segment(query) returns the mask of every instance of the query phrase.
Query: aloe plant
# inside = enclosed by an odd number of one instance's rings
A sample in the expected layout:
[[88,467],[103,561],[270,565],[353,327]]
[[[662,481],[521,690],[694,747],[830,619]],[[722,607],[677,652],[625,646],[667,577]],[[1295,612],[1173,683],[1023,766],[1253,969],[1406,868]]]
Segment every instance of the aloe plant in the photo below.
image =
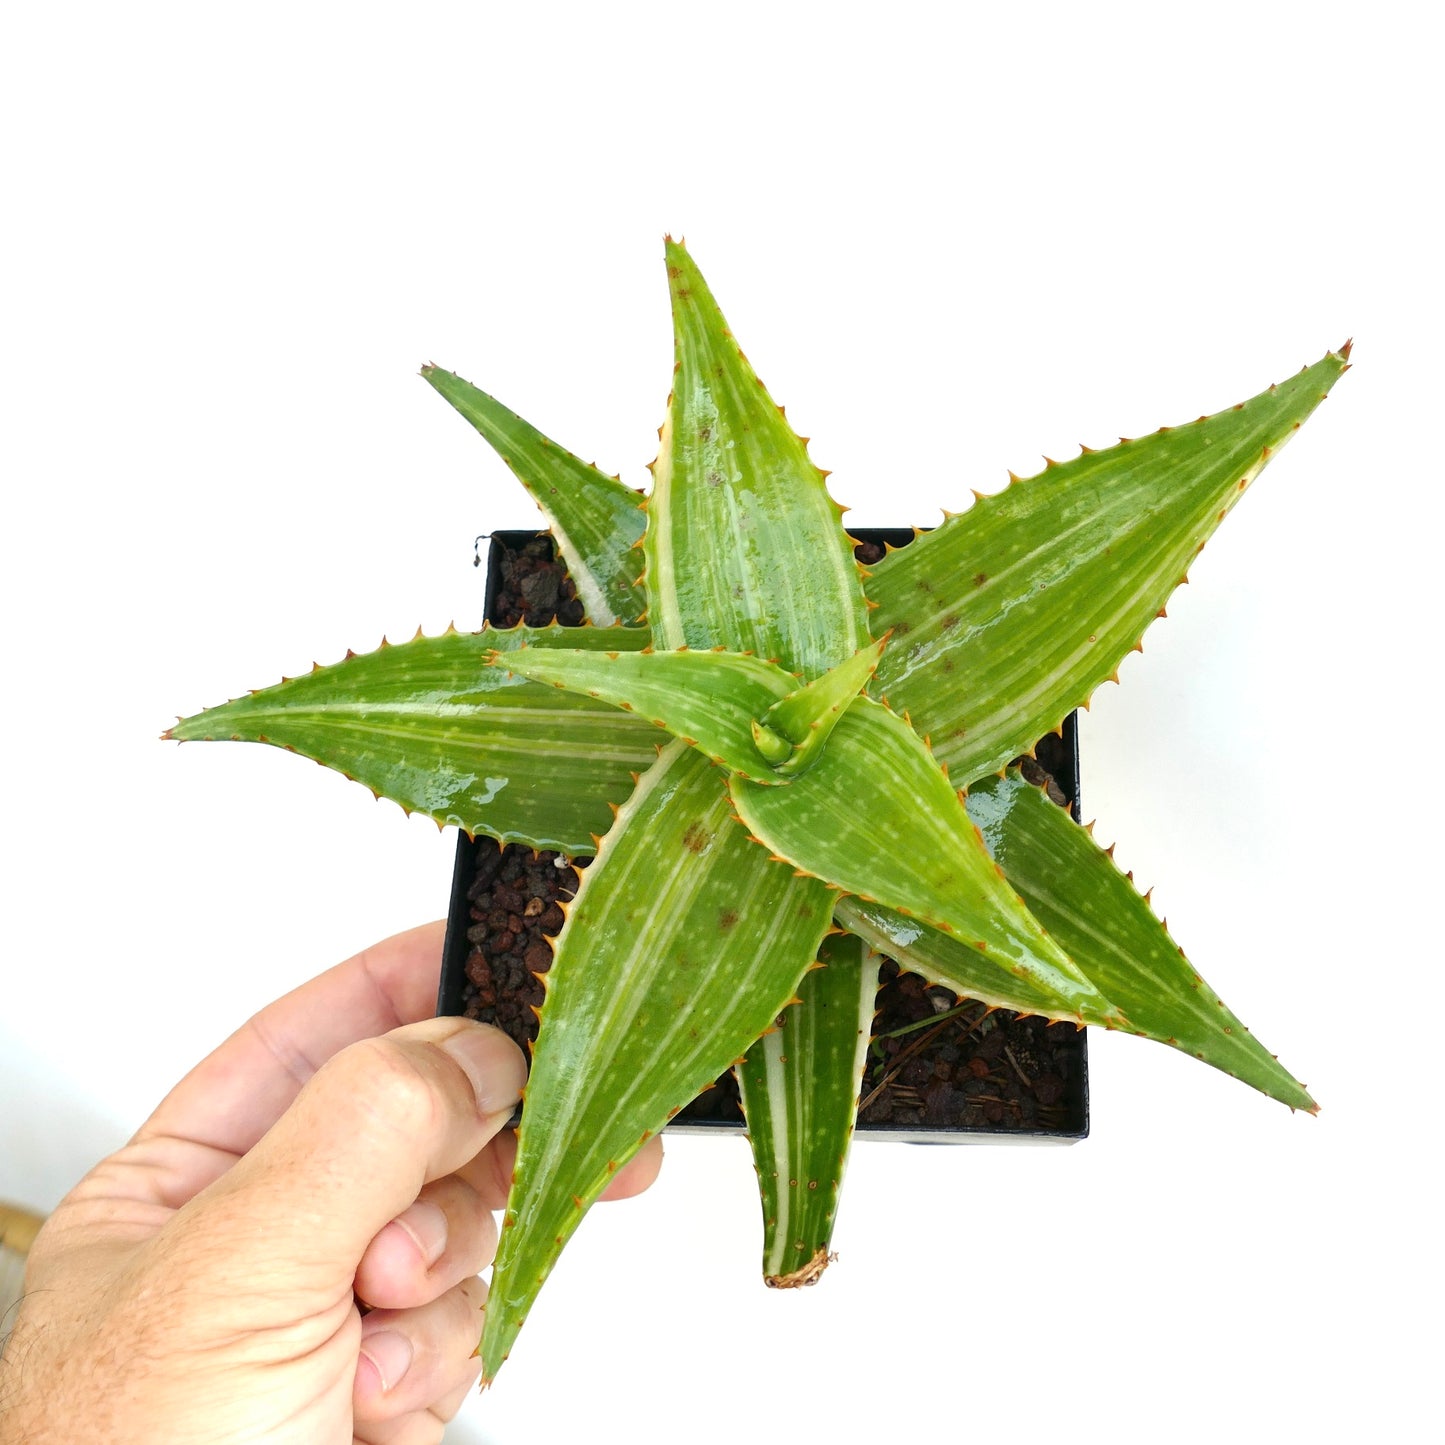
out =
[[459,376],[429,365],[422,374],[497,450],[540,505],[591,618],[588,626],[447,632],[355,656],[179,722],[169,736],[267,741],[318,760],[442,824],[576,856],[595,854],[555,945],[481,1344],[485,1381],[494,1377],[566,1241],[617,1168],[730,1065],[736,1067],[764,1205],[764,1277],[778,1287],[812,1283],[824,1269],[855,1113],[881,954],[958,995],[1055,1019],[1134,1032],[1186,1051],[1295,1109],[1315,1110],[1311,1097],[1215,996],[1104,849],[1009,765],[1114,675],[1219,522],[1347,368],[1348,345],[1232,409],[1056,465],[975,503],[869,569],[859,566],[823,477],[746,360],[688,251],[665,246],[676,342],[674,387],[646,500],[578,459]]

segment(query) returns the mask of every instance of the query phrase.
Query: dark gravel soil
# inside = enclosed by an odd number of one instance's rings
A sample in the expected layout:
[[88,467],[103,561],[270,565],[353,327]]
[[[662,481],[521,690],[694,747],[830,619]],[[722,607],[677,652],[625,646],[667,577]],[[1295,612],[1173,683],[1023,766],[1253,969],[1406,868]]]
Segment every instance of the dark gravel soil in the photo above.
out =
[[[960,1128],[1075,1133],[1083,1127],[1084,1031],[957,998],[886,961],[861,1096],[860,1124],[875,1128]],[[471,922],[462,1012],[503,1028],[526,1049],[536,1034],[543,989],[538,977],[551,965],[551,940],[564,923],[561,905],[573,896],[587,861],[480,838],[475,845],[476,872],[467,894]],[[496,599],[489,614],[495,626],[582,620],[582,609],[549,537],[540,537],[517,552],[502,550]],[[1068,778],[1063,740],[1052,734],[1040,742],[1034,759],[1020,759],[1026,775],[1063,807],[1071,802],[1055,778]],[[730,1071],[679,1116],[676,1122],[741,1121],[736,1084]],[[882,549],[860,543],[860,561],[877,561]]]
[[526,543],[518,551],[499,546],[493,553],[498,579],[494,602],[487,619],[498,628],[511,628],[521,622],[529,626],[546,626],[556,621],[566,625],[581,625],[586,615],[563,561],[557,554],[550,536],[542,535]]

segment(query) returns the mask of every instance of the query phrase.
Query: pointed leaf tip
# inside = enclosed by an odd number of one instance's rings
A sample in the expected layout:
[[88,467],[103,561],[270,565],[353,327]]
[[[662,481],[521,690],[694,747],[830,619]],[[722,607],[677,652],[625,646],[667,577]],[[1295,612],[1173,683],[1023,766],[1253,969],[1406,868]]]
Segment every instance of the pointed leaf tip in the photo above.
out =
[[[1347,363],[1334,352],[1298,376],[1226,412],[1052,466],[1023,484],[1011,472],[1009,490],[983,500],[905,550],[890,553],[866,582],[878,625],[907,624],[909,647],[884,655],[873,687],[938,740],[940,757],[962,775],[981,776],[1016,756],[1064,714],[1084,701],[1135,644],[1144,625],[1158,615],[1191,558],[1238,497],[1241,476],[1252,478],[1307,417]],[[999,688],[1007,688],[1019,647],[1045,634],[1059,663],[1031,688],[1029,709],[999,706]],[[1047,504],[1064,505],[1092,518],[1087,545],[1074,532],[1040,543],[1036,525]],[[1029,567],[1010,567],[1021,551],[1031,556]],[[1034,581],[1047,573],[1050,584],[1041,590]],[[1120,571],[1123,551],[1135,559]]]
[[[661,645],[674,649],[684,642],[701,649],[724,643],[733,651],[780,659],[783,669],[815,677],[868,641],[862,585],[834,504],[805,450],[744,356],[698,266],[684,249],[669,241],[666,250],[677,372],[649,503],[649,525],[644,544],[650,618]],[[769,536],[767,564],[746,549],[718,549],[716,539],[741,529]],[[807,573],[811,585],[804,590],[788,585],[788,579]]]

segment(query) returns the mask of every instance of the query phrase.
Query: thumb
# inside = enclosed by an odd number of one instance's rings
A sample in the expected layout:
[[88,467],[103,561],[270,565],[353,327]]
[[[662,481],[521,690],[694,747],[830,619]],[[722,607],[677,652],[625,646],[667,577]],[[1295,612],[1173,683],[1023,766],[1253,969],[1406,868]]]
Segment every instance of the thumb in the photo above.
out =
[[370,1239],[414,1201],[425,1183],[452,1173],[478,1154],[509,1120],[526,1079],[526,1064],[518,1047],[500,1030],[462,1018],[425,1020],[346,1047],[323,1065],[258,1144],[218,1181],[181,1210],[174,1221],[180,1236],[199,1245],[199,1257],[255,1289],[259,1280],[348,1288]]

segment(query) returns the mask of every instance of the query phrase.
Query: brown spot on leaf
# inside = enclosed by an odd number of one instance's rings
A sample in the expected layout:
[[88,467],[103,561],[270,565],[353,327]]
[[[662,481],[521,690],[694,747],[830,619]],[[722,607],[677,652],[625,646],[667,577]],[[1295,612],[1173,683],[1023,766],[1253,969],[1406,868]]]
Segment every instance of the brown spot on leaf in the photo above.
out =
[[719,926],[721,930],[728,931],[735,927],[739,918],[738,912],[731,908],[725,908],[719,912]]
[[711,839],[711,834],[697,821],[690,824],[683,837],[683,844],[691,851],[698,854],[704,851]]
[[988,581],[988,574],[981,571],[973,575],[972,582],[975,587],[979,587]]

